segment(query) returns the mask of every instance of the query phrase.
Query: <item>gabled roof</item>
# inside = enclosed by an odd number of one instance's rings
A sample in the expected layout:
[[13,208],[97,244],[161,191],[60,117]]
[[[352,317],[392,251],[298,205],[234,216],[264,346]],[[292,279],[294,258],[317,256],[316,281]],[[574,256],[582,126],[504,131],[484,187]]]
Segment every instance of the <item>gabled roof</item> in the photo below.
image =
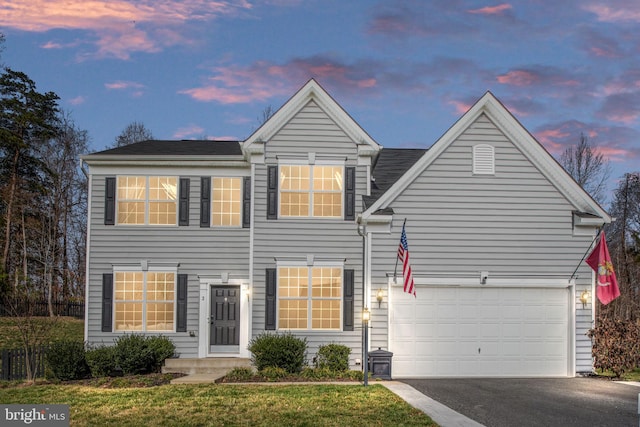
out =
[[372,169],[371,196],[363,196],[363,201],[366,209],[380,197],[415,163],[427,152],[427,149],[402,149],[384,148],[378,155]]
[[241,156],[242,154],[240,143],[236,141],[187,140],[147,140],[120,147],[109,149],[83,156],[84,159],[123,156],[214,156]]
[[381,196],[363,212],[362,217],[366,218],[377,211],[387,209],[396,197],[400,194],[472,124],[481,114],[486,114],[509,139],[541,172],[578,211],[589,213],[602,218],[606,223],[611,222],[611,218],[601,206],[588,195],[564,169],[519,122],[491,92],[487,92],[442,136],[436,142],[416,163]]
[[346,134],[357,144],[374,152],[379,151],[382,147],[371,138],[353,119],[315,80],[311,79],[300,89],[270,118],[243,143],[243,149],[250,152],[256,151],[253,146],[269,140],[311,100],[315,101]]

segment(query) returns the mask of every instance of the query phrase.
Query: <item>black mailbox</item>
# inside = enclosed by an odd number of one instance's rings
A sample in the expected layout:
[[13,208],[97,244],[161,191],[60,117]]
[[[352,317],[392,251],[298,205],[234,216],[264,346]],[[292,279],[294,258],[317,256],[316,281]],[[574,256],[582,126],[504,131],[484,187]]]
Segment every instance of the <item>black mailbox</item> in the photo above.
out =
[[383,350],[380,348],[377,350],[369,352],[369,370],[373,378],[376,378],[390,380],[392,379],[392,361],[393,353],[388,351]]

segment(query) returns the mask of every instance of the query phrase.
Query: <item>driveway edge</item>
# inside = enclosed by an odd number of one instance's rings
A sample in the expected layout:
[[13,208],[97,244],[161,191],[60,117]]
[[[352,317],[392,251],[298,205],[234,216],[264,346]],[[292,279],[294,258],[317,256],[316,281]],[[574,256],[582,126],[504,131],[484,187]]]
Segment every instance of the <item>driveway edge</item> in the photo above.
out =
[[415,408],[420,410],[426,414],[442,427],[483,427],[485,426],[455,411],[423,394],[409,385],[404,383],[393,381],[384,381],[376,384],[381,384],[400,397]]

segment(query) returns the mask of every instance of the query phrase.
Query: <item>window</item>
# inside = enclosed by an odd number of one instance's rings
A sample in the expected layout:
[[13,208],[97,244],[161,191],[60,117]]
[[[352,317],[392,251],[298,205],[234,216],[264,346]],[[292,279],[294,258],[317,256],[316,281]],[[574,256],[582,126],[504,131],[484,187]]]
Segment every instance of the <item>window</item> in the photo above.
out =
[[117,223],[131,225],[177,225],[177,177],[146,176],[118,176],[117,181]]
[[152,272],[130,271],[128,272],[116,272],[114,276],[114,289],[115,331],[151,331],[172,332],[174,328],[175,272]]
[[242,226],[242,178],[213,178],[212,216],[212,226]]
[[337,218],[342,217],[343,183],[343,166],[336,166],[288,165],[290,166],[280,166],[280,216],[285,217],[314,217]]
[[283,329],[331,329],[336,330],[341,328],[342,274],[342,268],[336,267],[279,267],[278,272],[278,328]]

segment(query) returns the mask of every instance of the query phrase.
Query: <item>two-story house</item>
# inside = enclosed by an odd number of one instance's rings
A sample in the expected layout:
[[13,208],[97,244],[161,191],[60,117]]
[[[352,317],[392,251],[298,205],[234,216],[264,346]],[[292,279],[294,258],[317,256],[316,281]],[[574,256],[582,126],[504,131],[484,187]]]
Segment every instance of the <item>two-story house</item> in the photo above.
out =
[[[591,270],[580,262],[598,228],[612,219],[567,174],[491,93],[485,95],[429,149],[385,149],[370,137],[315,80],[311,80],[245,141],[147,141],[83,156],[90,172],[85,339],[90,344],[111,344],[114,338],[125,333],[163,334],[173,340],[182,358],[248,357],[248,340],[265,331],[289,331],[307,339],[311,359],[320,344],[341,343],[352,348],[351,367],[364,356],[361,314],[366,307],[371,313],[369,347],[392,351],[394,377],[465,376],[568,376],[591,369],[591,343],[585,335],[593,319],[593,304],[579,302],[581,293],[594,290]],[[417,296],[403,292],[402,273],[394,274],[401,228],[405,221]]]

